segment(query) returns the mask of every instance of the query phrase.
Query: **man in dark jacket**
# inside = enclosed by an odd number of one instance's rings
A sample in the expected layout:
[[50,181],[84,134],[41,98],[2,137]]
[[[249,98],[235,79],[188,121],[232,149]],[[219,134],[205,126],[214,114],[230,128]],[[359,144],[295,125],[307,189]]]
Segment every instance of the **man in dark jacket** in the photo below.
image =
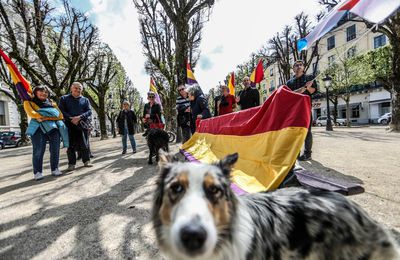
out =
[[193,135],[196,130],[196,121],[199,119],[206,119],[211,117],[211,114],[209,109],[208,102],[203,93],[199,85],[197,84],[192,84],[187,90],[190,102],[192,116],[191,125],[191,131]]
[[90,158],[88,130],[91,126],[90,119],[92,113],[91,110],[89,100],[85,97],[82,96],[83,87],[81,83],[77,82],[72,83],[70,88],[71,94],[62,96],[59,103],[59,107],[63,114],[65,122],[68,128],[68,130],[70,145],[67,151],[69,165],[67,171],[73,171],[75,168],[77,158],[76,157],[76,152],[79,151],[80,153],[85,167],[90,167],[94,166],[90,162]]
[[[289,80],[286,84],[292,91],[310,96],[310,100],[311,102],[311,97],[313,93],[317,90],[317,85],[314,76],[310,75],[306,75],[305,72],[304,61],[299,60],[294,63],[293,68],[294,73],[295,71],[295,76]],[[311,159],[312,147],[313,141],[311,129],[312,123],[312,117],[310,123],[305,141],[304,152],[299,158],[299,160],[303,161]]]
[[236,103],[240,105],[241,109],[242,110],[243,110],[261,105],[260,104],[260,97],[259,92],[256,88],[252,88],[251,85],[250,79],[249,77],[245,77],[243,83],[243,84],[245,88],[239,92],[239,94],[237,98],[236,99]]
[[135,132],[134,128],[137,121],[137,118],[135,114],[130,108],[130,104],[128,101],[124,101],[123,104],[123,108],[120,112],[117,118],[116,122],[118,127],[118,131],[119,133],[122,137],[122,141],[123,149],[122,154],[126,154],[127,148],[127,137],[130,137],[129,138],[133,152],[134,153],[136,153],[136,144],[134,136]]
[[180,127],[182,131],[182,134],[183,138],[182,143],[184,143],[188,140],[190,139],[191,135],[190,122],[191,118],[190,107],[190,102],[188,98],[188,94],[184,85],[179,85],[178,88],[179,94],[176,100],[176,108],[178,113],[177,115],[177,119],[178,127]]

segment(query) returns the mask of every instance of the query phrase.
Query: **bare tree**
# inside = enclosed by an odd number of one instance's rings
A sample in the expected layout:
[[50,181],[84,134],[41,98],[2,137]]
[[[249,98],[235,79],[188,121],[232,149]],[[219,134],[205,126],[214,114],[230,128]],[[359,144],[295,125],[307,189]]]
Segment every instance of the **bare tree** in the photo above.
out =
[[[383,23],[377,26],[377,28],[372,30],[375,32],[379,32],[387,36],[391,45],[392,54],[391,65],[391,75],[388,80],[383,78],[382,81],[385,85],[385,87],[392,95],[392,119],[390,127],[394,131],[400,132],[400,32],[400,12],[398,9],[397,12],[389,18]],[[328,7],[331,8],[337,5],[340,2],[336,0],[320,0],[319,3]],[[367,21],[359,17],[357,17],[351,21],[361,22],[366,24],[368,28],[375,26]]]
[[96,63],[93,75],[95,75],[93,80],[86,82],[89,87],[88,96],[92,106],[98,115],[100,126],[101,139],[107,139],[106,118],[106,101],[109,97],[107,95],[109,90],[111,86],[111,83],[117,74],[119,70],[122,70],[122,67],[117,60],[111,49],[106,45],[102,44],[95,53],[96,59]]
[[43,84],[47,86],[59,97],[65,92],[73,81],[86,81],[87,79],[81,77],[88,68],[94,64],[89,61],[89,54],[91,49],[98,42],[98,36],[97,29],[92,25],[84,14],[69,6],[68,1],[64,0],[64,8],[65,14],[61,15],[54,15],[54,9],[48,0],[35,0],[31,1],[21,0],[5,0],[0,2],[0,18],[1,24],[5,29],[5,34],[1,35],[3,40],[2,46],[19,65],[23,67],[32,80],[34,84]]

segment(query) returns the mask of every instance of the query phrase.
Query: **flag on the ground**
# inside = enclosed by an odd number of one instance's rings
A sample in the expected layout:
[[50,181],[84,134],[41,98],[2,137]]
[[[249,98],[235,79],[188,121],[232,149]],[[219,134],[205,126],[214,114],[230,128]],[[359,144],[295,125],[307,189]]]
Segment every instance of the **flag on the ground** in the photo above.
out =
[[250,77],[250,79],[252,86],[254,86],[258,83],[260,83],[264,78],[264,72],[263,63],[262,59],[260,59],[255,69],[252,73]]
[[335,6],[315,27],[305,38],[301,39],[297,42],[297,46],[299,51],[306,49],[337,25],[341,18],[349,12],[353,13],[362,18],[372,23],[377,24],[381,23],[392,14],[399,9],[400,5],[400,0],[345,0]]
[[229,79],[228,84],[229,93],[232,95],[235,95],[235,87],[234,72],[232,72]]
[[20,97],[23,101],[30,100],[32,95],[32,89],[29,82],[22,76],[15,65],[7,55],[0,49],[0,54],[7,66],[11,75],[11,78],[18,92]]
[[163,108],[161,100],[156,87],[155,84],[155,83],[152,77],[150,79],[150,91],[154,92],[155,94],[155,102],[158,103],[161,107],[162,108]]
[[310,122],[311,104],[309,96],[296,93],[284,86],[273,93],[262,106],[240,111],[219,117],[201,120],[195,133],[190,140],[183,144],[181,152],[191,161],[200,161],[206,163],[210,163],[222,158],[231,153],[238,152],[239,158],[232,173],[232,187],[238,194],[247,192],[251,193],[275,189],[280,185],[294,164],[304,142]]
[[187,61],[187,84],[191,85],[197,83],[197,80],[196,80],[192,70],[189,63]]

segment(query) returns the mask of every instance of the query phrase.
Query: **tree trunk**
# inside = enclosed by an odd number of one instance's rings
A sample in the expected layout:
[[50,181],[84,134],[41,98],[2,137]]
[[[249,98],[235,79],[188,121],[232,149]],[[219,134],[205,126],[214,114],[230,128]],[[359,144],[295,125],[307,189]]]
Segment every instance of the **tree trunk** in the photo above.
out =
[[18,102],[16,105],[17,105],[17,109],[19,113],[20,117],[20,121],[19,125],[21,134],[21,140],[23,145],[27,143],[26,131],[28,126],[28,119],[25,111],[23,107],[23,103]]
[[345,103],[346,101],[346,119],[347,127],[351,127],[350,116],[351,112],[350,105],[350,98],[346,98]]
[[[392,93],[392,117],[390,125],[390,129],[393,131],[400,132],[400,92],[393,90]],[[400,83],[398,87],[399,89],[400,87]]]
[[99,99],[99,104],[98,115],[100,126],[101,140],[104,140],[108,138],[106,126],[106,120],[105,107],[105,103],[104,99],[100,98]]
[[187,22],[183,19],[178,23],[177,24],[176,29],[177,33],[176,50],[176,67],[178,79],[178,85],[181,84],[185,84],[186,82],[186,62],[191,62],[189,61],[188,60],[188,52],[187,54],[188,46],[188,32],[189,28]]

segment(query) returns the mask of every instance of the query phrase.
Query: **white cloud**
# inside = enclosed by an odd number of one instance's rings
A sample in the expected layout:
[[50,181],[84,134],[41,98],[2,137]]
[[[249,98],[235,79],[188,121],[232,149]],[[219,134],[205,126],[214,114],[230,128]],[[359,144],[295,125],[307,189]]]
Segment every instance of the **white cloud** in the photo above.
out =
[[[321,9],[316,0],[304,0],[300,1],[288,0],[273,1],[257,0],[236,1],[218,0],[215,5],[209,21],[205,25],[201,47],[202,58],[212,65],[212,69],[205,65],[202,70],[201,61],[195,70],[195,75],[205,92],[216,85],[230,72],[235,70],[237,65],[247,60],[250,54],[258,50],[270,38],[287,24],[292,24],[294,16],[302,11],[314,17]],[[124,66],[128,74],[132,79],[135,85],[143,95],[147,92],[149,85],[149,76],[143,73],[145,59],[142,53],[141,39],[139,31],[138,15],[131,0],[90,0],[93,7],[89,12],[95,23],[99,28],[102,39],[110,45]]]

